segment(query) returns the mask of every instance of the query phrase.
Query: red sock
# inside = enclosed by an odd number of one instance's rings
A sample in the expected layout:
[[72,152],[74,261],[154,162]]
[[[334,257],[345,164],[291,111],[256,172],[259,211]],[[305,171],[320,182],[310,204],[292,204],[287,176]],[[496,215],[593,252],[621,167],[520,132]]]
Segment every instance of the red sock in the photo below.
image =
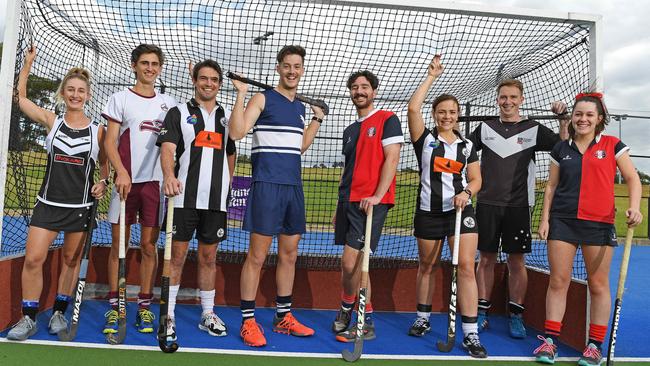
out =
[[365,307],[365,313],[368,314],[372,314],[373,312],[373,307],[371,302],[368,302]]
[[589,342],[594,344],[599,348],[601,347],[607,332],[607,325],[600,325],[591,323],[589,327]]
[[555,337],[559,337],[561,332],[562,324],[562,322],[555,321],[549,320],[545,320],[545,334],[549,336]]

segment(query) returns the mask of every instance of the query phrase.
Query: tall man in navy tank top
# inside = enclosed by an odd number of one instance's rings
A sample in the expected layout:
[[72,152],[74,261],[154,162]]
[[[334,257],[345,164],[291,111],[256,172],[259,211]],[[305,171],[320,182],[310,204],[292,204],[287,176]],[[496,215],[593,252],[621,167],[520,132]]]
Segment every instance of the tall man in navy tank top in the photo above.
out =
[[[568,137],[567,126],[569,120],[561,120],[559,135],[535,120],[522,118],[519,107],[524,103],[523,84],[516,79],[509,79],[501,82],[497,89],[497,102],[500,112],[500,118],[482,122],[468,137],[482,153],[481,158],[482,189],[477,196],[478,200],[476,215],[478,225],[480,258],[477,270],[477,281],[479,298],[478,307],[478,322],[479,332],[488,327],[487,312],[491,306],[490,299],[494,281],[494,270],[500,245],[502,252],[508,254],[509,292],[509,327],[511,338],[526,338],[526,330],[523,323],[524,302],[527,286],[527,274],[525,266],[525,254],[531,252],[530,214],[534,201],[535,179],[535,152],[540,151],[550,151],[557,142]],[[561,102],[553,102],[551,110],[557,114],[566,112],[566,105]]]
[[190,241],[195,233],[199,244],[197,256],[198,267],[197,280],[201,302],[202,312],[198,327],[212,336],[226,336],[226,325],[214,312],[215,290],[216,258],[218,243],[226,239],[227,223],[226,211],[228,193],[235,163],[235,144],[229,137],[228,122],[230,111],[218,103],[216,98],[222,83],[223,74],[220,66],[216,61],[208,59],[196,64],[191,72],[195,91],[194,98],[185,104],[170,109],[165,118],[163,127],[157,141],[161,148],[161,164],[163,172],[163,190],[166,196],[174,196],[173,240],[168,308],[167,341],[172,342],[176,340],[175,318],[174,313],[183,267]]
[[[344,245],[342,257],[342,281],[341,308],[332,326],[338,341],[345,342],[354,342],[356,338],[356,325],[348,329],[357,291],[360,285],[361,273],[362,248],[364,244],[366,213],[373,206],[372,229],[370,245],[372,251],[376,250],[388,210],[395,204],[396,171],[404,138],[399,119],[392,111],[375,109],[374,102],[379,84],[378,78],[368,70],[353,73],[348,79],[347,84],[352,101],[356,107],[358,119],[344,129],[342,152],[344,156],[344,166],[339,187],[338,202],[334,218],[335,232],[335,244]],[[372,318],[371,287],[369,278],[365,306],[364,339],[370,340],[375,338],[374,325]]]
[[243,228],[250,232],[249,250],[241,274],[241,300],[242,322],[240,334],[245,344],[258,347],[266,345],[266,340],[254,317],[255,303],[261,270],[274,235],[278,236],[278,263],[276,268],[277,310],[273,322],[273,331],[296,336],[312,336],[314,330],[299,323],[290,311],[298,244],[301,236],[306,230],[304,202],[301,175],[301,155],[312,144],[325,113],[319,108],[312,105],[313,117],[305,129],[305,107],[296,97],[299,82],[304,72],[304,58],[307,52],[300,46],[290,45],[282,48],[278,53],[276,70],[279,75],[279,82],[276,87],[254,95],[244,108],[244,101],[247,91],[247,84],[232,80],[238,95],[231,115],[230,126],[230,135],[235,141],[243,138],[253,128],[251,159],[252,163],[252,186],[249,194]]

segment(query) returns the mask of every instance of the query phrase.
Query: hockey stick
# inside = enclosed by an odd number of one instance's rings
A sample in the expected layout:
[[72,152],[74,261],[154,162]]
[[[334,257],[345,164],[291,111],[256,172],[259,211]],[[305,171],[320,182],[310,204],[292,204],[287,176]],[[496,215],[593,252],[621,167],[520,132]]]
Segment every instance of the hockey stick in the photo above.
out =
[[171,256],[172,245],[173,225],[174,201],[173,197],[168,197],[165,238],[164,257],[161,285],[160,312],[159,317],[158,342],[160,349],[165,353],[172,353],[178,350],[178,343],[175,341],[171,342],[167,342],[167,324],[170,320],[168,316],[169,288],[170,284]]
[[[522,120],[529,120],[527,119],[536,120],[544,120],[567,119],[571,117],[570,113],[561,113],[563,114],[543,115],[530,115],[522,116]],[[458,116],[458,122],[470,122],[491,120],[500,118],[500,116],[479,115],[471,116]]]
[[460,241],[460,232],[462,213],[462,209],[458,206],[456,209],[454,236],[454,245],[452,257],[452,273],[450,297],[448,316],[448,324],[447,339],[446,343],[440,340],[437,343],[437,347],[439,351],[449,353],[454,346],[456,335],[456,320],[457,312],[456,314],[457,302],[457,274],[458,260]]
[[92,238],[93,230],[96,224],[95,218],[98,204],[98,200],[94,200],[89,217],[89,225],[87,234],[83,249],[76,289],[75,300],[69,328],[59,331],[57,335],[59,340],[64,341],[72,341],[75,337],[77,333],[80,314],[80,309],[82,302],[84,290],[86,282],[86,277],[89,259],[89,255],[92,244]]
[[624,293],[624,286],[627,274],[629,261],[634,230],[633,228],[628,228],[626,238],[623,256],[620,269],[619,278],[613,316],[611,325],[609,341],[607,357],[607,366],[610,366],[614,364],[614,354],[617,332],[619,324],[623,293]]
[[[312,105],[316,106],[322,109],[325,115],[329,115],[329,108],[325,101],[308,97],[301,94],[297,94],[296,98],[302,102]],[[272,89],[273,87],[269,85],[260,82],[244,77],[238,75],[231,72],[227,72],[226,76],[231,79],[237,80],[248,84],[253,85],[266,90]]]
[[126,200],[120,200],[120,206],[119,229],[119,245],[118,256],[119,260],[118,265],[118,330],[117,335],[108,333],[106,336],[107,341],[111,344],[122,344],[126,336],[126,307],[127,303],[126,294],[126,272],[125,267],[126,245],[126,215],[125,210],[126,204]]
[[342,355],[345,361],[350,362],[357,361],[361,356],[363,348],[364,334],[363,330],[365,323],[365,313],[369,266],[369,260],[371,249],[372,217],[373,217],[373,206],[370,206],[367,213],[363,252],[361,281],[359,293],[359,301],[357,317],[356,339],[355,340],[353,353],[346,349],[342,350]]

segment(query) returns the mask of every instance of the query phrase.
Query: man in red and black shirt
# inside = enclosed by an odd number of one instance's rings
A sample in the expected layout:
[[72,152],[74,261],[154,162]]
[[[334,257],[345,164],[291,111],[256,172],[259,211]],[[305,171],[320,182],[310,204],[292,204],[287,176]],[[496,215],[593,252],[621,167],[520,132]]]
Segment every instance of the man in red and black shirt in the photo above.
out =
[[[362,248],[364,243],[366,212],[373,206],[371,251],[376,250],[388,210],[395,204],[395,176],[401,148],[404,138],[398,117],[389,111],[375,109],[373,105],[379,82],[375,75],[366,70],[353,73],[349,78],[347,84],[352,101],[356,107],[359,118],[344,130],[342,152],[345,158],[343,172],[340,183],[338,203],[334,221],[335,227],[335,244],[344,245],[342,260],[342,305],[332,328],[337,335],[336,339],[343,342],[353,342],[355,338],[355,326],[348,330],[361,275]],[[370,279],[367,289],[364,331],[364,340],[375,339],[374,326],[371,317],[373,311],[370,299]]]

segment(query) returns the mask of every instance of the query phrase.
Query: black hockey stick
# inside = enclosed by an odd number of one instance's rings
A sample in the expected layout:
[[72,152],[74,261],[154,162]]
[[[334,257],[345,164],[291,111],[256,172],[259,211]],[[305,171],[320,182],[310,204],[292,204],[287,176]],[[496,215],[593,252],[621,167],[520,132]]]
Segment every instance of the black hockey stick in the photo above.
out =
[[355,340],[353,353],[346,349],[342,350],[342,355],[345,361],[350,362],[356,361],[361,357],[363,349],[365,317],[366,298],[368,282],[369,260],[371,249],[372,219],[373,213],[373,206],[370,206],[367,213],[363,252],[361,280],[359,294],[359,301],[357,317],[356,339]]
[[161,282],[161,291],[158,336],[158,343],[161,350],[165,353],[172,353],[178,350],[179,347],[177,341],[169,342],[167,340],[167,324],[170,320],[168,316],[169,288],[170,284],[171,256],[172,245],[173,225],[174,201],[173,197],[168,197],[165,238],[164,257],[163,268]]
[[447,338],[446,342],[440,341],[437,342],[437,347],[439,351],[449,353],[454,346],[456,335],[456,318],[457,314],[456,310],[457,306],[457,274],[458,260],[460,241],[460,232],[462,212],[462,208],[458,207],[456,209],[454,236],[454,245],[452,257],[452,273],[450,297],[448,316],[448,325]]
[[59,340],[64,341],[72,341],[76,336],[78,328],[80,313],[80,309],[82,302],[84,290],[86,282],[86,277],[89,259],[89,255],[92,244],[92,238],[93,230],[96,224],[95,218],[98,204],[98,200],[94,200],[89,217],[88,230],[83,249],[76,289],[74,304],[69,328],[59,331],[57,335]]
[[[570,118],[571,114],[567,112],[567,113],[547,115],[529,115],[521,116],[523,120],[531,119],[532,120],[545,120],[566,119]],[[470,115],[470,116],[458,116],[458,122],[470,122],[492,120],[501,118],[495,115],[492,116],[488,115],[473,115],[475,116]]]
[[610,366],[614,364],[614,353],[619,322],[625,283],[627,274],[629,261],[634,230],[633,228],[628,228],[626,238],[623,256],[620,269],[619,279],[611,327],[609,341],[607,357],[607,366]]
[[[302,102],[312,105],[316,106],[322,109],[325,115],[329,115],[329,108],[325,101],[308,97],[301,94],[297,94],[296,98]],[[274,88],[271,86],[263,83],[244,77],[238,75],[231,72],[227,72],[226,76],[231,79],[237,80],[248,84],[253,85],[266,90]]]
[[121,199],[120,204],[119,231],[119,245],[118,256],[119,260],[118,265],[118,330],[117,335],[109,333],[106,336],[107,341],[111,344],[122,344],[126,336],[126,307],[127,303],[126,294],[126,271],[125,267],[126,245],[126,215],[125,211],[126,201]]

